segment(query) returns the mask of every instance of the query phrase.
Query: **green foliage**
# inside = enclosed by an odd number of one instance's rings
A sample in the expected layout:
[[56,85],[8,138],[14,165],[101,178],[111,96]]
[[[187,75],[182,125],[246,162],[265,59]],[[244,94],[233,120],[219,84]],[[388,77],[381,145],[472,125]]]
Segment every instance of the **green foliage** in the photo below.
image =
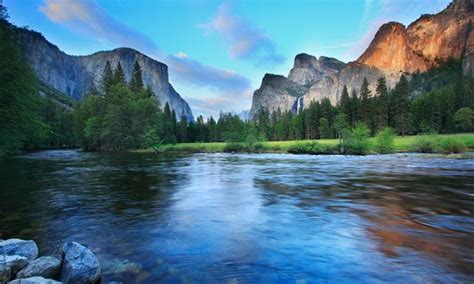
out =
[[438,139],[436,135],[418,135],[415,140],[413,144],[413,150],[414,152],[425,153],[433,153],[437,152],[438,149],[437,140]]
[[38,94],[39,86],[33,73],[21,55],[15,36],[7,21],[3,20],[7,17],[6,11],[2,5],[0,11],[1,15],[0,24],[0,126],[0,157],[17,153],[24,150],[30,150],[42,147],[44,142],[47,138],[49,129],[45,123],[41,115],[41,100]]
[[366,77],[364,77],[360,92],[360,102],[359,115],[358,115],[361,120],[365,125],[369,125],[370,113],[370,96],[369,85],[368,81]]
[[244,143],[238,142],[227,142],[223,150],[225,152],[230,153],[234,153],[247,152],[247,148]]
[[[162,132],[162,123],[163,115],[159,109],[159,103],[149,89],[143,89],[132,91],[130,87],[120,81],[109,86],[102,86],[103,90],[108,90],[106,94],[102,95],[95,92],[89,93],[83,101],[76,109],[74,113],[74,119],[75,131],[77,139],[84,148],[88,150],[96,150],[119,151],[135,148],[145,148],[160,142],[160,136]],[[114,81],[121,78],[123,73],[119,63],[114,73]],[[102,78],[106,78],[109,72],[106,66]],[[172,124],[172,134],[176,128]]]
[[375,138],[375,149],[378,153],[383,154],[393,153],[395,151],[395,147],[394,140],[396,135],[394,130],[391,128],[384,128],[383,130],[379,131]]
[[330,138],[330,128],[328,119],[324,117],[323,117],[319,119],[319,124],[320,136],[322,139],[329,138]]
[[[389,118],[389,99],[388,90],[385,77],[381,76],[377,81],[376,92],[377,97],[375,98],[376,103],[374,107],[375,111],[374,117],[376,118],[376,129],[382,129],[388,126]],[[374,133],[376,132],[374,128]]]
[[456,127],[459,131],[466,132],[470,131],[474,129],[474,112],[471,108],[467,107],[462,107],[464,108],[461,108],[457,111],[456,112],[453,117],[454,123]]
[[103,72],[102,76],[101,76],[99,84],[100,84],[100,89],[104,95],[107,95],[110,91],[111,86],[114,84],[114,76],[110,62],[107,59]]
[[326,154],[330,153],[330,148],[317,142],[313,141],[311,142],[300,142],[288,148],[288,153],[297,154],[311,154],[315,155],[320,154]]
[[129,86],[132,92],[137,93],[141,91],[144,87],[142,76],[142,72],[141,67],[138,62],[139,61],[135,61],[133,69],[132,75]]
[[[113,73],[113,76],[112,85],[121,84],[126,84],[126,80],[124,71],[120,62],[119,61]],[[107,72],[107,70],[104,71]]]
[[467,148],[463,141],[461,139],[452,137],[447,137],[449,138],[444,138],[440,140],[439,145],[439,147],[443,153],[447,154],[454,153],[462,153],[466,152]]
[[344,134],[344,138],[342,142],[342,148],[344,154],[357,155],[365,155],[369,153],[371,145],[369,140],[369,136],[370,130],[363,124],[359,122],[354,129],[350,130],[346,130]]

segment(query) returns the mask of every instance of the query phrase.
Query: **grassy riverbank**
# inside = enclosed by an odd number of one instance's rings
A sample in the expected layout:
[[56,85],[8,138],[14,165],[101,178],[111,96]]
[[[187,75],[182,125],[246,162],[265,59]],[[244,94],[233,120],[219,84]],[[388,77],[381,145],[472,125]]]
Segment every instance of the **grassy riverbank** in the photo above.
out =
[[[133,152],[151,152],[155,151],[164,152],[183,152],[196,153],[237,152],[276,153],[292,153],[295,148],[312,144],[315,142],[323,148],[326,154],[338,153],[339,147],[339,139],[321,139],[319,140],[280,141],[275,141],[259,142],[251,147],[246,147],[245,144],[217,142],[211,143],[181,143],[169,145],[157,145],[154,149],[136,150]],[[442,145],[444,141],[453,141],[460,142],[465,148],[465,150],[474,150],[474,133],[468,133],[464,134],[455,134],[424,136],[397,136],[394,140],[394,152],[420,152],[418,148],[421,140],[427,140],[433,144],[433,149],[422,152],[446,152]],[[370,153],[377,153],[373,146],[375,143],[375,138],[369,138],[370,149]]]

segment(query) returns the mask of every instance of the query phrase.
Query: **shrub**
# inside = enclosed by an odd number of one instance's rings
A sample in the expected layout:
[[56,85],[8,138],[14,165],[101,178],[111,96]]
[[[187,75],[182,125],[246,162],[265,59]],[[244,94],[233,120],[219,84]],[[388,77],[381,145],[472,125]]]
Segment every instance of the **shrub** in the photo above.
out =
[[452,153],[462,153],[466,151],[466,145],[459,138],[450,137],[446,138],[445,138],[440,141],[440,147],[442,152],[447,154]]
[[413,147],[413,151],[423,153],[433,153],[437,151],[437,136],[433,135],[419,135],[421,136],[417,136],[414,142]]
[[237,142],[230,142],[225,144],[223,151],[229,153],[233,153],[246,152],[247,150],[247,146],[246,148],[245,144]]
[[395,150],[394,140],[395,138],[395,131],[391,128],[385,128],[378,133],[375,138],[375,149],[378,153],[383,154],[393,153]]
[[460,109],[453,115],[453,119],[457,129],[461,131],[465,131],[466,132],[472,130],[474,125],[474,112],[471,108],[465,107]]
[[341,149],[344,154],[355,155],[365,155],[369,153],[371,147],[370,142],[368,138],[370,130],[363,124],[359,124],[352,130],[346,130],[343,138],[342,145]]
[[268,151],[270,148],[270,147],[263,143],[259,142],[253,145],[253,152],[260,153]]
[[299,142],[289,147],[287,151],[288,153],[297,154],[314,154],[312,155],[321,154],[327,154],[329,149],[325,146],[318,143],[314,141],[311,142]]

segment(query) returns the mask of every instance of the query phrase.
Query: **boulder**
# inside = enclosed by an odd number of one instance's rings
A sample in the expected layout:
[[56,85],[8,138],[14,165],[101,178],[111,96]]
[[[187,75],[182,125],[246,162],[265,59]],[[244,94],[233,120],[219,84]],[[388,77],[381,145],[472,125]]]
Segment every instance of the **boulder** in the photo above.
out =
[[60,272],[61,264],[60,260],[55,257],[51,256],[43,256],[32,261],[24,268],[20,271],[18,273],[16,277],[19,278],[27,278],[36,276],[40,276],[46,278],[50,278],[54,279],[58,277]]
[[27,266],[29,262],[27,258],[22,256],[14,255],[0,255],[0,264],[1,270],[8,268],[10,271],[11,275],[15,275],[18,271]]
[[12,239],[8,239],[0,242],[0,255],[14,255],[26,257],[30,261],[38,257],[38,248],[35,242],[31,240]]
[[95,283],[100,281],[101,271],[100,265],[98,260],[92,252],[81,244],[75,242],[65,243],[63,247],[62,256],[62,263],[60,281],[67,283]]
[[0,262],[0,283],[5,283],[10,280],[11,276],[11,269],[5,265],[2,265]]
[[38,276],[34,277],[33,277],[22,279],[16,279],[12,281],[8,282],[8,284],[58,284],[63,283],[52,279],[48,279]]

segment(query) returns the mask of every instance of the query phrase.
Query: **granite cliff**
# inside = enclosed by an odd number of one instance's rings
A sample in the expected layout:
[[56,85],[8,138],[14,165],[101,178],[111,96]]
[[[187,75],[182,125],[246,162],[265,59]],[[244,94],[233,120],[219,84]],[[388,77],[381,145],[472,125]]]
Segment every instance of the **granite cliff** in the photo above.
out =
[[[376,80],[381,76],[385,76],[389,87],[393,87],[399,79],[402,74],[409,75],[416,72],[424,72],[442,62],[452,58],[462,60],[464,74],[474,76],[474,32],[472,32],[472,23],[474,19],[474,0],[454,0],[447,8],[435,15],[423,15],[407,27],[400,23],[390,22],[381,26],[366,50],[357,60],[345,64],[335,59],[322,56],[318,59],[308,54],[300,54],[295,57],[294,66],[287,77],[266,74],[259,89],[254,92],[251,112],[251,116],[263,107],[271,111],[278,109],[285,110],[294,110],[295,103],[306,107],[312,101],[318,101],[327,96],[332,104],[336,104],[343,87],[347,86],[349,90],[358,89],[362,83],[364,76],[368,79],[371,91],[375,89]],[[280,86],[275,80],[269,85],[269,79],[279,77]],[[300,92],[291,92],[287,90],[289,85]]]
[[144,84],[150,87],[161,103],[162,107],[168,102],[171,108],[176,111],[177,115],[185,114],[190,121],[194,118],[192,112],[186,101],[177,93],[169,82],[167,66],[131,48],[120,48],[109,51],[102,51],[86,56],[72,56],[65,53],[48,41],[39,33],[25,29],[16,29],[18,32],[18,37],[25,56],[27,60],[41,82],[46,85],[60,92],[77,100],[81,100],[85,93],[92,88],[98,88],[99,81],[105,65],[108,60],[112,66],[116,66],[120,62],[123,68],[127,80],[130,79],[135,59],[141,65]]

